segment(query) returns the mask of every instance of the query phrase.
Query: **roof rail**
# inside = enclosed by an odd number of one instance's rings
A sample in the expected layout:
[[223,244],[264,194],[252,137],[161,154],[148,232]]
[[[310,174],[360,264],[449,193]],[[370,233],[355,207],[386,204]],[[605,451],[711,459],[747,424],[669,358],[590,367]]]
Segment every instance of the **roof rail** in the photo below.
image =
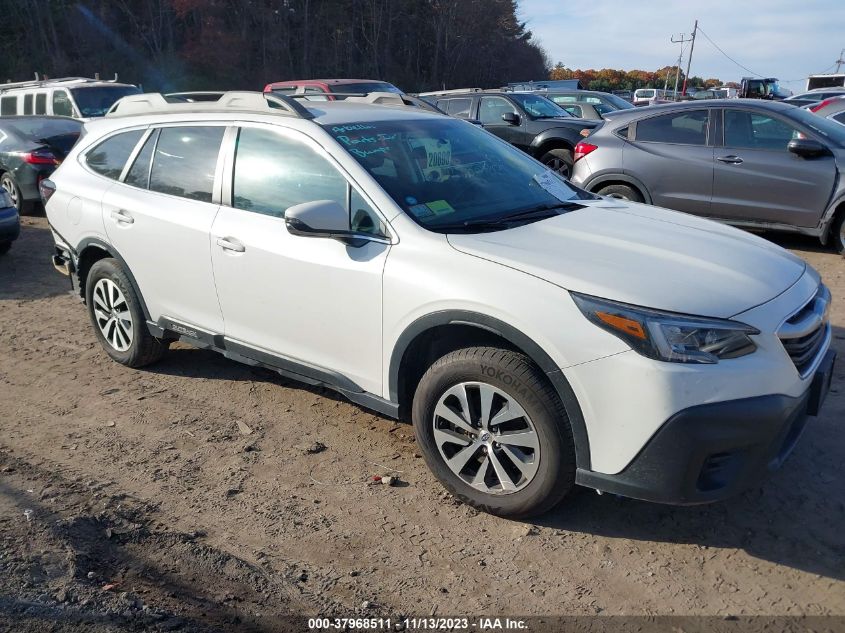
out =
[[418,96],[440,96],[452,94],[474,92],[481,92],[485,90],[481,88],[461,88],[457,89],[442,90],[436,91],[422,92],[418,93]]
[[76,77],[68,77],[48,79],[38,79],[19,82],[8,82],[0,84],[0,92],[11,89],[34,88],[51,86],[51,85],[67,83],[115,83],[117,78],[116,75],[114,80],[104,80],[96,78]]
[[250,111],[280,114],[306,119],[313,119],[314,115],[303,105],[284,95],[242,91],[231,91],[222,94],[217,101],[200,101],[196,102],[170,101],[160,93],[147,93],[126,96],[116,102],[105,116],[110,117],[171,112],[207,112],[232,111]]

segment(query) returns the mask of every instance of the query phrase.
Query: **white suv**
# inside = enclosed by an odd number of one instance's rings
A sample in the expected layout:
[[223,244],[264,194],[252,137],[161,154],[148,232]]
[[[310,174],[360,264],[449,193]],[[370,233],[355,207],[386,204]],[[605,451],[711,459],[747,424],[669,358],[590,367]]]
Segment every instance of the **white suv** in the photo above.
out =
[[646,500],[684,504],[717,500],[755,483],[784,460],[827,393],[834,360],[827,312],[831,297],[815,271],[781,248],[739,230],[676,212],[603,198],[578,190],[509,144],[465,121],[409,108],[346,102],[298,102],[288,97],[228,92],[218,103],[168,103],[158,94],[127,97],[116,114],[86,125],[87,132],[42,190],[56,243],[55,265],[69,275],[88,307],[95,333],[111,358],[133,368],[159,360],[172,340],[186,341],[312,384],[326,385],[374,411],[412,420],[420,449],[435,475],[454,495],[472,505],[503,516],[526,516],[548,510],[577,484]]

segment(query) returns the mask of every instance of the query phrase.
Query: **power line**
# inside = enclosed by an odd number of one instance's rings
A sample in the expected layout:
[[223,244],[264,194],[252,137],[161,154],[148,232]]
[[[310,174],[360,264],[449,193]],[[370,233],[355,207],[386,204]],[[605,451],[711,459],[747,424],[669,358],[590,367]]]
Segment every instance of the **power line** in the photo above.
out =
[[753,75],[757,77],[765,77],[753,71],[745,66],[741,64],[729,55],[721,48],[698,26],[698,31],[720,52],[728,59],[739,67]]

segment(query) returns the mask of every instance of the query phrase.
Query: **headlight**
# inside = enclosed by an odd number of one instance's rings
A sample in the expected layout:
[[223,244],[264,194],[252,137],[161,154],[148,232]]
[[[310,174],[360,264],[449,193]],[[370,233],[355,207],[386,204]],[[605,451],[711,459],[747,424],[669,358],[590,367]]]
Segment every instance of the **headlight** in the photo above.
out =
[[721,359],[735,358],[752,353],[757,348],[749,336],[759,334],[759,330],[745,324],[729,320],[690,316],[639,307],[575,293],[570,293],[576,304],[589,321],[605,330],[619,337],[642,355],[658,360],[685,363],[716,363]]
[[4,188],[0,187],[0,208],[4,208],[13,207],[14,203],[11,198],[10,194]]

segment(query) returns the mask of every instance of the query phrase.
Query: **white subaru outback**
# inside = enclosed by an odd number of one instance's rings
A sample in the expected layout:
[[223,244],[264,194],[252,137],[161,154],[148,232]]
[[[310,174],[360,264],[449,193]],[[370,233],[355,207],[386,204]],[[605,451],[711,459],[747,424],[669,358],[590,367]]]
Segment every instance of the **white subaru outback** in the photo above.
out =
[[438,480],[462,501],[495,514],[516,517],[541,513],[559,502],[575,484],[646,500],[684,505],[714,501],[753,485],[785,459],[828,391],[834,360],[828,314],[830,295],[817,273],[800,259],[754,235],[688,215],[596,196],[579,190],[512,146],[467,122],[414,109],[352,102],[305,102],[254,93],[228,93],[215,103],[168,103],[156,93],[125,98],[115,113],[86,125],[86,134],[41,190],[56,243],[55,261],[87,305],[96,335],[111,358],[133,368],[159,360],[175,339],[312,384],[325,385],[384,415],[411,419],[421,451]]

